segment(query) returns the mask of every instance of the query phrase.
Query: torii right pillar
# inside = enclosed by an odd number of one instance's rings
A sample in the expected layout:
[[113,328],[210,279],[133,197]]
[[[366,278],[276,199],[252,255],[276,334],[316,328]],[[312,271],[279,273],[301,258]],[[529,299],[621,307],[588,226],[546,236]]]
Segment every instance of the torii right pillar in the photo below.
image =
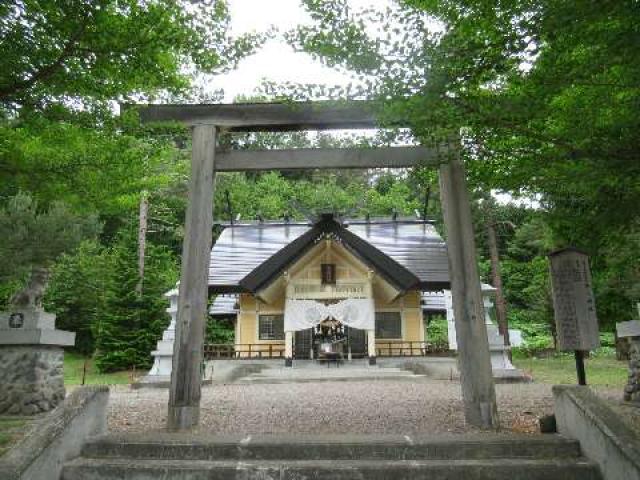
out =
[[464,167],[459,158],[453,158],[449,162],[440,166],[440,191],[446,230],[452,297],[458,348],[458,362],[466,423],[485,429],[499,429],[499,424],[494,383],[492,372],[480,280],[476,256],[476,251],[469,198]]

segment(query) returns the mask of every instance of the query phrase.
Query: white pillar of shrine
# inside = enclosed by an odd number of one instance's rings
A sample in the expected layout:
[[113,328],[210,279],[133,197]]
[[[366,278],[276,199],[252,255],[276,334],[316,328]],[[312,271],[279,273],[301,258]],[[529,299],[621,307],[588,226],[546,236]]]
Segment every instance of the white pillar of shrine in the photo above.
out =
[[293,340],[294,336],[292,331],[285,331],[285,366],[290,367],[292,366],[293,352]]
[[369,363],[371,365],[376,365],[376,346],[375,333],[375,329],[367,330],[368,351]]

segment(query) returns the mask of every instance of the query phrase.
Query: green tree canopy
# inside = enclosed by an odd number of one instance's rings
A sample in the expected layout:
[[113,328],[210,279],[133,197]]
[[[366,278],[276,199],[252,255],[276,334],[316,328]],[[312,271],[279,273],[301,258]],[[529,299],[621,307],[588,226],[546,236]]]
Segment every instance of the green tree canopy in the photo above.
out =
[[127,98],[141,94],[153,94],[166,90],[176,93],[185,91],[191,83],[185,66],[191,65],[202,71],[211,72],[233,65],[236,60],[253,48],[255,37],[250,35],[233,40],[228,34],[229,18],[225,2],[192,2],[184,0],[67,0],[63,2],[54,0],[10,0],[0,5],[0,48],[3,52],[0,73],[0,104],[7,106],[43,107],[55,100],[69,104],[90,99],[101,101]]
[[10,199],[6,207],[0,209],[0,264],[0,279],[5,280],[12,279],[23,274],[33,267],[48,267],[62,254],[75,248],[85,239],[94,237],[99,233],[101,226],[95,215],[79,216],[70,211],[64,203],[54,202],[47,211],[39,211],[36,203],[29,195],[19,194]]
[[[371,86],[368,96],[380,100],[383,120],[407,119],[415,136],[424,144],[440,141],[446,134],[461,133],[472,186],[487,192],[495,189],[536,198],[545,213],[545,224],[551,227],[551,244],[556,247],[573,244],[589,251],[598,285],[612,293],[598,308],[610,317],[619,316],[637,299],[637,272],[621,267],[609,272],[609,267],[630,261],[628,244],[636,239],[640,215],[640,175],[639,140],[640,72],[640,12],[635,1],[604,1],[510,0],[505,2],[446,0],[409,0],[397,3],[386,12],[367,10],[355,13],[344,0],[310,0],[304,2],[314,21],[291,33],[291,43],[327,62],[359,73]],[[357,46],[338,40],[345,25],[357,30]],[[352,53],[371,50],[366,64],[357,61]],[[362,22],[363,14],[371,21]]]

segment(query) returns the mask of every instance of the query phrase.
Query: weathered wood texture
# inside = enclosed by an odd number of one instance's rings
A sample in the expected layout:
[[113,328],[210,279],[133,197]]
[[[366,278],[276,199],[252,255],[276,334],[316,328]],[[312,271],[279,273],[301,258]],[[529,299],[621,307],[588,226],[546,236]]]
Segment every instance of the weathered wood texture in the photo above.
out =
[[138,282],[136,286],[136,293],[141,296],[143,289],[145,266],[146,238],[148,226],[148,193],[146,190],[142,192],[139,207],[139,217],[138,240]]
[[478,270],[470,204],[468,196],[464,167],[460,161],[454,158],[448,163],[440,166],[440,186],[447,238],[453,306],[458,347],[458,360],[466,421],[470,424],[478,427],[490,429],[499,428],[495,391],[489,351],[480,278]]
[[142,122],[176,121],[190,125],[203,124],[211,124],[230,131],[285,131],[298,130],[351,129],[374,128],[378,127],[374,112],[374,105],[366,101],[352,101],[345,103],[323,102],[232,104],[160,105],[121,105],[123,109],[138,108]]
[[216,171],[288,170],[315,169],[346,169],[369,168],[405,168],[420,165],[437,165],[439,156],[437,151],[423,147],[382,147],[378,148],[328,148],[306,149],[268,150],[243,150],[221,151],[216,153]]
[[182,430],[190,428],[198,424],[201,388],[203,348],[207,311],[208,274],[212,239],[215,142],[216,128],[209,124],[193,127],[193,137],[191,171],[189,187],[189,203],[187,208],[185,234],[183,245],[182,264],[174,348],[168,416],[168,429],[173,430]]

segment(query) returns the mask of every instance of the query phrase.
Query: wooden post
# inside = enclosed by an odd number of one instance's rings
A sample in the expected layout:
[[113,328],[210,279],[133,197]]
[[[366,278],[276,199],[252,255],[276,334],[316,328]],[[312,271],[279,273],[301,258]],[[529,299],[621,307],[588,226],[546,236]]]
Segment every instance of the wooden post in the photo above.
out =
[[480,280],[478,270],[470,204],[467,189],[464,166],[458,158],[454,158],[447,164],[442,164],[440,168],[440,191],[446,229],[453,305],[458,351],[458,361],[466,421],[470,424],[481,428],[494,429],[499,428],[495,391],[490,358]]
[[183,247],[177,318],[175,333],[174,349],[167,425],[169,430],[179,430],[190,429],[198,424],[202,374],[201,367],[203,356],[204,333],[206,324],[208,292],[208,279],[213,220],[214,160],[216,129],[214,125],[195,125],[192,131],[192,150],[191,173],[189,187],[189,201],[186,214],[186,223]]
[[584,362],[585,351],[581,350],[575,350],[575,359],[577,375],[578,380],[578,384],[583,386],[587,385],[586,380],[586,374]]

